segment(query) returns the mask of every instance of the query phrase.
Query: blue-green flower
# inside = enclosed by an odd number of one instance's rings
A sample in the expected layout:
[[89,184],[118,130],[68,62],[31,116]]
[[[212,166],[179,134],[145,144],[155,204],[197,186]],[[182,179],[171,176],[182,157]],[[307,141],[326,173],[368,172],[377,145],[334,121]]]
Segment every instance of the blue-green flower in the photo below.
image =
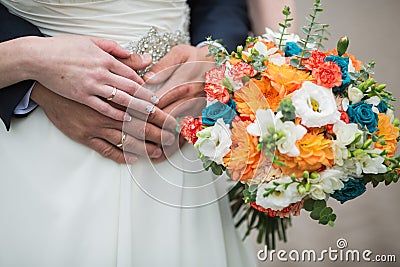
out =
[[329,56],[325,58],[325,62],[330,61],[336,63],[341,68],[342,80],[342,84],[340,87],[336,87],[332,88],[333,93],[340,93],[344,91],[349,85],[351,81],[348,72],[349,57],[343,57],[331,55]]
[[294,42],[286,42],[285,51],[285,57],[290,57],[294,55],[299,55],[302,51],[302,49]]
[[362,127],[366,126],[370,132],[374,132],[377,130],[378,122],[378,116],[372,109],[373,105],[372,104],[368,104],[363,101],[358,102],[360,103],[353,104],[348,106],[347,113],[349,116],[350,122],[357,123],[361,125]]
[[347,201],[355,198],[363,194],[366,190],[365,184],[364,183],[362,179],[356,179],[350,178],[348,181],[344,182],[344,187],[340,190],[335,191],[331,196],[332,197],[337,200],[341,202],[341,204],[342,204]]
[[207,125],[214,125],[219,118],[222,118],[226,124],[230,124],[236,115],[237,115],[236,110],[236,104],[231,98],[226,104],[220,103],[222,102],[217,102],[207,107],[202,110],[202,124]]

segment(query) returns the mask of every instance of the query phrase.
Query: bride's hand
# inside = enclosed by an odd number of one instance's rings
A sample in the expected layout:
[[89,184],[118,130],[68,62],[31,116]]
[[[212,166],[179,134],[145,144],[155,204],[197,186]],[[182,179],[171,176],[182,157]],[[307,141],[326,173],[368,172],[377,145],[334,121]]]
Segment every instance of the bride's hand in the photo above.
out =
[[143,81],[132,68],[120,61],[132,59],[142,62],[143,66],[151,63],[151,56],[132,55],[126,50],[113,41],[83,36],[59,36],[46,38],[34,37],[29,37],[27,63],[24,67],[27,73],[27,78],[38,81],[47,88],[60,95],[86,105],[111,118],[121,121],[131,119],[125,112],[111,106],[106,98],[117,104],[135,109],[139,112],[148,113],[148,105],[158,103],[158,98],[150,91],[142,87]]

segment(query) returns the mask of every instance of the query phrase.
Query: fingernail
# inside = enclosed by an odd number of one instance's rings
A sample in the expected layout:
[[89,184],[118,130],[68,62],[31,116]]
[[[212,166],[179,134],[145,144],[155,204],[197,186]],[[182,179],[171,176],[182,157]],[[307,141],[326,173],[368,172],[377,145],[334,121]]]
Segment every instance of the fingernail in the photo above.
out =
[[130,122],[132,119],[132,118],[129,114],[125,114],[124,119],[124,121]]
[[144,77],[146,78],[144,79],[152,79],[155,75],[155,73],[150,71],[146,73]]
[[150,156],[152,158],[159,158],[161,156],[162,152],[160,149],[156,149]]
[[152,95],[150,99],[153,104],[158,104],[159,102],[159,98],[155,95],[153,95],[153,97]]
[[175,140],[175,138],[173,137],[168,137],[167,139],[166,137],[164,144],[165,142],[165,145],[169,146],[173,144],[174,144]]
[[142,60],[145,62],[150,62],[152,60],[152,56],[149,54],[145,54],[141,55]]

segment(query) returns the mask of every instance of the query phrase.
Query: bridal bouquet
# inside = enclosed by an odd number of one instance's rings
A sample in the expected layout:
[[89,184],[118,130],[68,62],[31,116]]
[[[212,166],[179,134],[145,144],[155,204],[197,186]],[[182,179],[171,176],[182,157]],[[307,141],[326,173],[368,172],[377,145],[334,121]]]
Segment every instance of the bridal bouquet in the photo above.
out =
[[246,237],[253,229],[258,231],[258,242],[264,240],[269,247],[275,247],[275,235],[286,240],[285,230],[290,221],[290,215],[296,216],[303,209],[309,212],[312,219],[317,220],[320,224],[333,226],[336,219],[333,209],[327,206],[328,199],[332,198],[343,203],[359,196],[366,191],[366,184],[371,183],[374,187],[381,183],[389,184],[398,180],[400,158],[395,153],[399,137],[399,121],[394,118],[393,106],[389,103],[395,100],[384,84],[377,83],[373,77],[374,62],[365,65],[347,52],[349,41],[347,37],[340,38],[336,49],[325,51],[322,43],[326,39],[328,25],[317,23],[318,14],[322,11],[320,0],[316,0],[312,13],[308,18],[309,24],[303,28],[304,38],[286,32],[291,20],[289,6],[282,10],[285,18],[278,33],[268,29],[265,35],[257,37],[248,37],[245,47],[239,46],[230,55],[219,45],[210,45],[210,52],[216,59],[217,67],[205,73],[205,91],[208,102],[199,118],[185,117],[180,124],[181,135],[198,150],[205,169],[210,169],[220,176],[224,171],[232,180],[241,181],[229,192],[233,210],[238,226],[244,223],[247,227]]

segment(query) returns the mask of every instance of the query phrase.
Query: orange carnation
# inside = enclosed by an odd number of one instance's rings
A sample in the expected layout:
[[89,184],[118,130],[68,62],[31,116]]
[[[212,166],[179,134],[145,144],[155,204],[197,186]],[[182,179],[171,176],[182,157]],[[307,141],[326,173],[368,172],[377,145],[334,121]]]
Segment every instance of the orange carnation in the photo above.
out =
[[316,80],[316,84],[327,88],[339,87],[342,83],[342,78],[341,69],[336,63],[329,61],[320,65],[316,68],[312,70],[312,75]]
[[385,145],[381,145],[379,141],[375,143],[375,148],[388,151],[388,157],[393,157],[395,154],[397,146],[397,138],[399,135],[399,128],[390,123],[390,117],[385,114],[379,112],[378,117],[378,131],[375,133],[379,136],[383,136],[383,140],[387,143]]
[[296,157],[290,157],[284,154],[277,153],[279,160],[285,163],[285,166],[280,166],[283,173],[289,175],[294,174],[299,178],[306,170],[311,172],[319,169],[324,166],[328,167],[332,167],[334,163],[334,155],[332,145],[332,140],[326,139],[324,136],[322,129],[314,128],[310,129],[302,139],[297,141],[296,144],[300,151],[300,155]]
[[253,79],[254,82],[263,94],[265,97],[270,109],[272,109],[275,113],[279,105],[279,104],[282,99],[279,95],[279,92],[275,90],[276,89],[271,86],[271,82],[267,77],[263,76],[260,80]]
[[294,91],[299,89],[304,81],[309,80],[313,80],[312,76],[306,71],[299,70],[291,66],[286,64],[279,66],[269,63],[266,70],[262,75],[267,77],[270,79],[272,87],[278,92],[280,97],[283,98],[289,94],[293,93]]
[[258,166],[263,163],[265,157],[262,157],[261,152],[257,148],[258,142],[258,138],[248,134],[246,127],[252,122],[234,121],[232,124],[232,143],[231,152],[226,155],[224,159],[224,164],[233,180],[237,180],[244,181],[254,178],[254,175],[257,170]]

